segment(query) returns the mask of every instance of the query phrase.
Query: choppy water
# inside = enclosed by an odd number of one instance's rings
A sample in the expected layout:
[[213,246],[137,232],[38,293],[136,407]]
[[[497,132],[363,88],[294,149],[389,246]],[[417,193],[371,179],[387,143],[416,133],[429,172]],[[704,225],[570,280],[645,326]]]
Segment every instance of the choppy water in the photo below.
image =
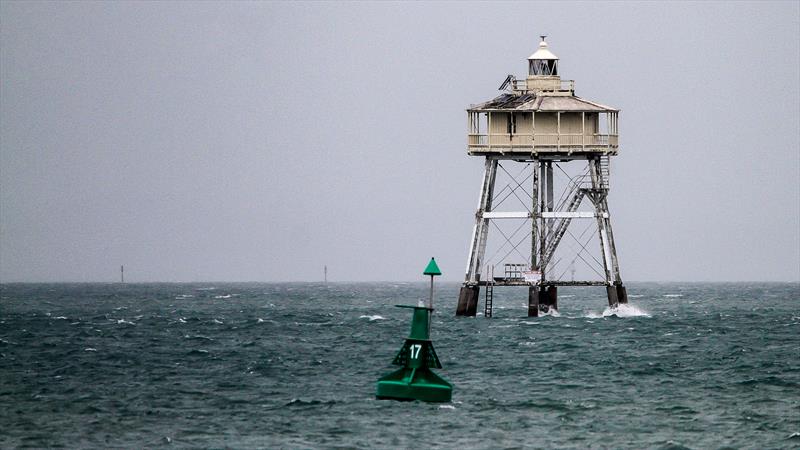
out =
[[76,284],[0,285],[0,447],[296,447],[633,448],[800,448],[800,284],[630,284],[632,307],[613,316],[605,308],[602,288],[560,289],[560,317],[526,318],[525,291],[496,289],[494,319],[453,317],[458,284],[438,285],[432,337],[444,367],[439,373],[455,384],[453,402],[445,405],[374,400],[376,379],[392,370],[390,363],[408,331],[410,314],[392,304],[413,304],[428,294],[425,283],[388,284]]

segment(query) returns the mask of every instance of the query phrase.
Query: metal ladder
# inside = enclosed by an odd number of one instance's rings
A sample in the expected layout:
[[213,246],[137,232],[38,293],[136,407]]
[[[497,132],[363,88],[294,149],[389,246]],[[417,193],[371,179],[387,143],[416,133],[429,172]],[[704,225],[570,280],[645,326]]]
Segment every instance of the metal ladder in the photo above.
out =
[[[572,220],[571,218],[562,218],[559,222],[551,236],[547,236],[547,245],[541,263],[541,267],[545,267],[549,262]],[[577,184],[572,199],[566,210],[568,212],[573,212],[577,210],[581,203],[584,194],[582,189]]]
[[610,157],[607,155],[601,155],[600,158],[600,184],[603,189],[608,190],[610,189],[610,183],[609,185],[610,175]]
[[487,265],[486,270],[486,281],[485,300],[485,304],[484,317],[488,318],[492,318],[493,291],[494,285],[495,284],[494,280],[493,271],[494,267]]

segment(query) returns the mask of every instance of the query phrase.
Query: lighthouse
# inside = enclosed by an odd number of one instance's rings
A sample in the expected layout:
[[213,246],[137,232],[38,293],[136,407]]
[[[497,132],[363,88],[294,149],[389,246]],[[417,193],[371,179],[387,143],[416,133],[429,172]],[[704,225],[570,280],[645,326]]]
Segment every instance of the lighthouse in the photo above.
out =
[[[575,96],[575,81],[561,79],[560,59],[551,51],[546,36],[542,36],[537,49],[527,60],[527,77],[508,75],[499,87],[500,94],[490,100],[470,106],[467,110],[467,154],[484,160],[484,170],[471,238],[464,282],[460,290],[456,312],[457,316],[476,316],[483,287],[484,315],[491,318],[494,287],[521,286],[528,289],[528,317],[558,309],[558,286],[603,286],[610,307],[627,302],[627,293],[621,277],[608,203],[611,158],[619,154],[618,109]],[[580,268],[582,274],[576,279],[576,268]]]

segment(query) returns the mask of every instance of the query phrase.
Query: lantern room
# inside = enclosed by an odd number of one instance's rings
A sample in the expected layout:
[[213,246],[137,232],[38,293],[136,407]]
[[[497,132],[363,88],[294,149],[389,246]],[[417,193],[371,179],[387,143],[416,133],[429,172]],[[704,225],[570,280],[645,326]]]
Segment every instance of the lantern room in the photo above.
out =
[[472,106],[468,109],[468,154],[473,155],[485,155],[515,153],[536,154],[540,153],[553,154],[595,153],[616,154],[618,147],[618,129],[617,122],[619,110],[614,108],[574,96],[574,81],[561,79],[559,73],[559,58],[549,50],[545,36],[541,36],[539,47],[528,59],[528,76],[520,80],[510,74],[499,87],[503,93],[491,100]]

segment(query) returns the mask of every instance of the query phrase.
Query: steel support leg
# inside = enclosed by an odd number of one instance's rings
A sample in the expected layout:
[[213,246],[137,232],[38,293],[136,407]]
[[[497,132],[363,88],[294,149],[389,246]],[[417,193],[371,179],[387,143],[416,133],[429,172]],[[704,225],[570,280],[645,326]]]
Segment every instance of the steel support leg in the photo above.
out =
[[484,213],[491,210],[498,160],[486,157],[485,169],[471,243],[468,263],[465,278],[465,282],[461,289],[456,312],[456,316],[476,316],[477,304],[479,294],[479,288],[477,284],[480,279],[480,270],[485,253],[489,224],[489,220],[483,217]]
[[557,286],[548,286],[546,287],[542,287],[539,291],[539,309],[541,313],[546,313],[552,310],[558,310],[557,301]]
[[476,316],[479,296],[479,285],[466,285],[461,287],[457,307],[456,316],[465,316],[472,317]]
[[539,313],[540,303],[539,305],[540,294],[540,290],[539,286],[530,286],[528,292],[528,317],[538,317]]
[[549,286],[547,290],[548,304],[552,310],[558,310],[557,291],[557,286]]
[[618,286],[614,286],[610,285],[606,287],[607,291],[608,303],[610,307],[614,308],[618,306],[617,287]]
[[621,304],[627,304],[628,302],[627,290],[625,286],[620,282],[620,284],[616,286],[618,303]]

